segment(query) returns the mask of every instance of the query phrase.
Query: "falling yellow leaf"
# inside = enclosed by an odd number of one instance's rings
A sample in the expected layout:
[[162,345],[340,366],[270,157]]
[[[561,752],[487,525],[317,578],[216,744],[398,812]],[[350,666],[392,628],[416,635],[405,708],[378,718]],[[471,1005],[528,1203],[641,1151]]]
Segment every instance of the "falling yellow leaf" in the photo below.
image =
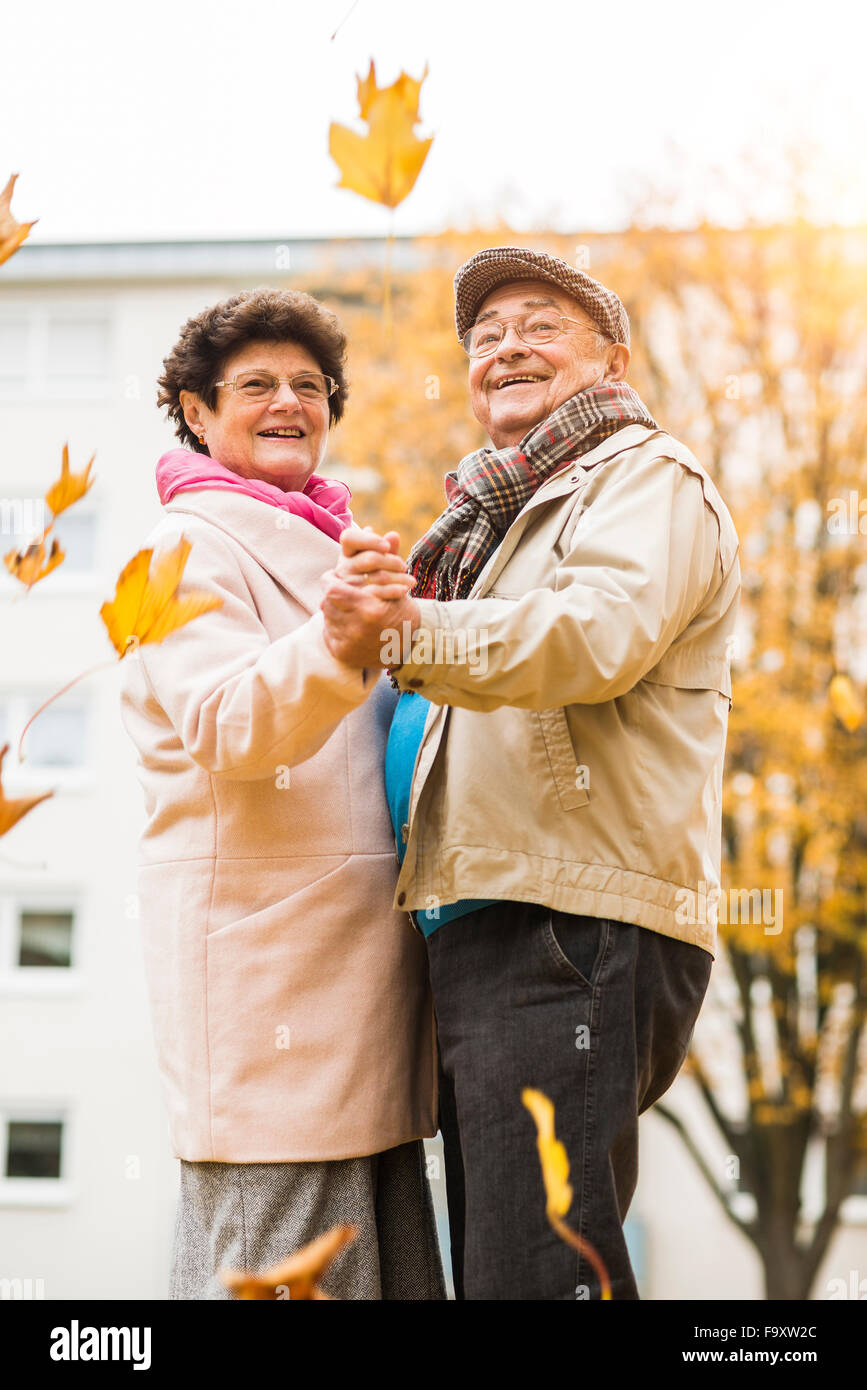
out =
[[0,196],[0,265],[8,260],[18,249],[29,234],[37,219],[27,223],[18,223],[11,211],[11,201],[18,174],[12,174]]
[[182,537],[177,546],[162,553],[154,560],[152,549],[140,550],[125,567],[118,578],[114,600],[103,604],[100,613],[112,642],[121,657],[130,649],[145,643],[158,643],[171,633],[203,613],[222,606],[222,599],[202,591],[194,591],[180,598],[177,593],[192,543]]
[[48,490],[45,495],[45,501],[55,517],[59,515],[74,503],[84,496],[95,481],[89,474],[95,458],[95,453],[91,458],[84,471],[77,473],[70,473],[68,443],[63,446],[61,476]]
[[569,1162],[564,1146],[555,1138],[554,1125],[554,1106],[548,1097],[538,1090],[525,1088],[522,1093],[523,1102],[532,1115],[538,1130],[537,1144],[546,1192],[548,1212],[562,1217],[566,1215],[571,1204],[573,1193],[569,1181]]
[[526,1087],[522,1092],[523,1103],[532,1115],[537,1127],[537,1143],[547,1200],[546,1211],[549,1222],[559,1237],[586,1258],[599,1278],[602,1301],[610,1301],[612,1297],[610,1279],[605,1264],[594,1246],[569,1227],[563,1219],[571,1205],[573,1193],[569,1181],[569,1162],[564,1146],[556,1140],[554,1124],[555,1114],[553,1103],[543,1092]]
[[849,732],[855,732],[864,720],[864,705],[850,678],[846,675],[837,675],[831,680],[829,688],[829,700],[834,714]]
[[224,1285],[239,1299],[260,1301],[284,1299],[294,1301],[325,1300],[330,1297],[319,1288],[319,1282],[338,1253],[356,1238],[357,1228],[351,1225],[342,1225],[334,1228],[297,1252],[286,1261],[258,1274],[246,1271],[220,1270],[219,1276]]
[[52,539],[50,550],[46,555],[46,532],[42,539],[33,542],[20,551],[11,550],[4,557],[4,562],[9,572],[29,589],[37,582],[44,578],[64,560],[66,554],[60,547],[56,538]]
[[36,805],[55,794],[51,791],[34,796],[12,799],[6,797],[2,788],[2,764],[9,747],[7,742],[0,750],[0,836],[5,834],[25,815]]
[[376,85],[375,68],[372,59],[367,77],[357,79],[360,117],[368,124],[368,132],[362,136],[340,124],[332,123],[329,130],[329,152],[341,170],[340,187],[348,188],[371,200],[391,208],[396,207],[412,190],[434,138],[418,139],[413,130],[419,120],[418,108],[421,86],[427,75],[427,67],[420,80],[416,81],[403,72],[391,86],[380,88]]

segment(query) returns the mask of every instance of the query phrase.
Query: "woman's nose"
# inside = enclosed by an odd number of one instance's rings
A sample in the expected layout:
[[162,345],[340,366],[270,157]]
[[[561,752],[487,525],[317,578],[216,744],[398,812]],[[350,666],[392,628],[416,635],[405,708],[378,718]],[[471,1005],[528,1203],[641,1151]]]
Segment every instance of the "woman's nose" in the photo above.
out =
[[300,407],[300,400],[288,383],[281,383],[278,387],[276,392],[269,405],[269,409],[274,410],[292,409],[296,407]]

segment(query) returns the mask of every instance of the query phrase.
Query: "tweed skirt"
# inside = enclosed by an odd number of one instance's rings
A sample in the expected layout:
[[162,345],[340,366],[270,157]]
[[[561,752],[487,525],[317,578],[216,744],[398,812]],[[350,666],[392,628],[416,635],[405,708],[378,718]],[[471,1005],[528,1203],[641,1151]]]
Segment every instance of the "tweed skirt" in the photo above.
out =
[[321,1283],[325,1293],[342,1300],[443,1300],[446,1296],[423,1144],[419,1139],[374,1155],[336,1161],[269,1163],[180,1162],[180,1189],[168,1297],[181,1300],[216,1300],[233,1298],[216,1275],[222,1267],[260,1272],[283,1261],[301,1247],[340,1223],[354,1223],[360,1230],[355,1240],[337,1256]]

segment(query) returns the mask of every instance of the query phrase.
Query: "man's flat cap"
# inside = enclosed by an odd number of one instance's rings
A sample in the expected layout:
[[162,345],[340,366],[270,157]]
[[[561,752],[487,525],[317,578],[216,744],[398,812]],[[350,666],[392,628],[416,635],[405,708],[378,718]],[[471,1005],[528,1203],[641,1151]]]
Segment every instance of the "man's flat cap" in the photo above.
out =
[[499,247],[479,251],[458,270],[454,280],[456,304],[455,314],[458,337],[462,339],[474,322],[480,306],[486,296],[496,287],[507,282],[529,279],[542,280],[554,284],[576,299],[603,332],[615,341],[629,346],[630,336],[629,319],[623,304],[616,294],[588,275],[556,257],[519,247]]

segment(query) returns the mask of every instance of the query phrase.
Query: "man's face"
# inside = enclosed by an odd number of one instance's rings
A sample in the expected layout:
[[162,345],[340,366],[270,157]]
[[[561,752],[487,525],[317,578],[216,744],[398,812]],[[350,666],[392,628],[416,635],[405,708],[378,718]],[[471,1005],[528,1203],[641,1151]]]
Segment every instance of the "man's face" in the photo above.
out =
[[[545,307],[579,322],[564,324],[564,331],[550,342],[532,346],[521,340],[512,321],[494,351],[485,357],[470,359],[468,382],[472,412],[487,431],[496,448],[516,445],[525,434],[573,395],[604,380],[623,379],[629,350],[617,349],[599,335],[593,320],[571,296],[548,282],[531,280],[510,282],[492,291],[482,302],[475,321],[514,318]],[[510,384],[515,376],[532,378]]]

